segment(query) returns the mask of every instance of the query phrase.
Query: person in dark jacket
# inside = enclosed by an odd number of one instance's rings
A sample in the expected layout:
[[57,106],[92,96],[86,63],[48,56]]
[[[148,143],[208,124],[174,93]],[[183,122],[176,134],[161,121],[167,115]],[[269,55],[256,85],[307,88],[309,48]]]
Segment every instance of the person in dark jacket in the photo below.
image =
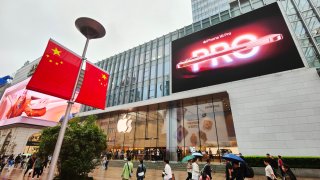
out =
[[146,167],[143,163],[143,161],[141,158],[140,163],[138,166],[136,173],[137,180],[143,180],[145,177],[146,171]]
[[205,165],[203,169],[203,172],[210,177],[211,180],[212,178],[212,174],[211,176],[212,170],[210,162],[210,159],[207,159],[207,163]]
[[226,180],[231,180],[232,178],[233,167],[231,162],[228,160],[226,160],[225,173]]
[[276,176],[278,175],[279,176],[278,172],[277,171],[278,167],[278,163],[277,162],[274,158],[273,156],[268,153],[266,155],[271,167],[272,167],[273,171]]
[[[35,158],[34,156],[31,156],[27,163],[27,168],[24,174],[24,176],[27,174],[30,169],[32,169],[34,164]],[[29,177],[31,174],[31,172],[29,172]]]
[[284,173],[284,178],[282,179],[287,180],[296,180],[296,177],[291,170],[287,164],[283,164],[282,169]]
[[244,180],[245,176],[245,166],[239,162],[233,162],[233,169],[232,178],[230,179],[235,180]]

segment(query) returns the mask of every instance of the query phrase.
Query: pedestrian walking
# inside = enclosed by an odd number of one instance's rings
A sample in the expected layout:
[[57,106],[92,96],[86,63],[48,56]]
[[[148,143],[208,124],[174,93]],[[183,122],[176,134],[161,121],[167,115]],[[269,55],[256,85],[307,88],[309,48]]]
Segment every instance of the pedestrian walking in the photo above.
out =
[[14,167],[17,168],[18,166],[19,163],[20,165],[21,159],[21,154],[18,154],[14,160]]
[[192,180],[199,180],[200,175],[200,171],[198,163],[199,162],[198,158],[194,158],[193,160],[192,167]]
[[41,169],[43,164],[40,157],[37,157],[34,163],[33,168],[33,173],[32,177],[33,179],[36,174],[38,179],[41,174]]
[[3,170],[5,165],[6,165],[6,160],[5,155],[2,155],[0,158],[0,175],[2,171]]
[[298,179],[296,177],[291,170],[287,164],[283,164],[282,169],[284,173],[283,180],[294,180]]
[[265,159],[264,162],[265,166],[266,164],[265,172],[265,176],[266,176],[268,180],[272,180],[277,179],[272,168],[270,164],[270,159]]
[[244,180],[245,176],[245,165],[239,162],[233,162],[232,178],[230,179],[235,180]]
[[172,180],[172,172],[171,168],[169,164],[169,160],[164,160],[164,162],[165,166],[163,171],[162,174],[163,180]]
[[131,179],[133,171],[133,165],[131,161],[131,157],[130,156],[127,158],[127,162],[124,164],[121,176],[122,178],[122,180],[127,180]]
[[7,171],[9,172],[10,171],[14,168],[15,162],[13,158],[11,160],[9,157],[8,162],[8,167]]
[[143,161],[141,158],[140,163],[138,166],[136,173],[137,180],[143,180],[145,177],[146,171],[146,167],[143,163]]
[[187,180],[191,180],[192,178],[192,160],[189,160],[187,164],[187,168],[186,166],[188,175],[186,179]]
[[279,174],[277,173],[278,165],[277,161],[275,160],[273,156],[268,153],[266,155],[272,169],[275,175]]
[[24,175],[24,176],[28,173],[29,173],[29,177],[30,176],[33,169],[34,161],[34,159],[35,161],[34,156],[31,156],[28,161],[27,163],[27,167],[25,172]]
[[284,172],[282,168],[283,168],[283,163],[284,165],[281,155],[278,155],[278,164],[279,172],[281,173],[281,177],[284,177]]
[[101,163],[102,168],[105,169],[106,169],[106,167],[107,157],[105,156],[103,156]]
[[231,180],[232,178],[232,174],[233,170],[232,163],[228,160],[226,160],[225,173],[226,180]]
[[108,168],[108,166],[109,160],[107,156],[104,166],[106,167],[104,167],[106,171]]
[[207,162],[203,168],[202,172],[209,176],[210,180],[212,179],[212,175],[210,174],[212,174],[212,170],[210,162],[210,159],[205,160],[207,161]]

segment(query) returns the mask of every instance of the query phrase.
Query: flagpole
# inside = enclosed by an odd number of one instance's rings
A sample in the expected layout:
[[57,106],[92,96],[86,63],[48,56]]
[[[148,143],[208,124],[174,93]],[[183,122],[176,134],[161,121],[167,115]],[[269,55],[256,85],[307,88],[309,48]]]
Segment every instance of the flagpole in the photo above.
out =
[[74,98],[76,91],[76,89],[79,83],[79,80],[83,64],[86,60],[85,56],[89,42],[90,39],[94,39],[103,37],[105,34],[105,30],[103,26],[98,22],[92,19],[83,17],[82,18],[78,18],[75,23],[79,31],[87,38],[86,41],[85,46],[83,51],[81,64],[79,69],[78,72],[77,78],[73,90],[71,98],[68,102],[68,103],[64,117],[59,134],[55,147],[55,148],[50,165],[48,177],[48,180],[53,180],[54,176],[55,168],[57,163],[61,148],[67,125],[69,115],[71,111],[72,106],[74,103]]

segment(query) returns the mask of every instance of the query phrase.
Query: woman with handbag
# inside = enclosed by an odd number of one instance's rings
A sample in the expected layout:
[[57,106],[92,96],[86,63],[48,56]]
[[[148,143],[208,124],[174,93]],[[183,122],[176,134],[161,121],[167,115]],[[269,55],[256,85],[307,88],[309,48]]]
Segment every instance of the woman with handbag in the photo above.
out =
[[137,180],[143,180],[145,178],[146,168],[144,164],[143,165],[143,161],[141,158],[140,162],[140,166],[139,164],[137,170],[136,174]]
[[121,177],[122,177],[122,180],[127,180],[131,179],[133,171],[133,163],[131,162],[131,158],[130,155],[127,159],[127,161],[124,165]]

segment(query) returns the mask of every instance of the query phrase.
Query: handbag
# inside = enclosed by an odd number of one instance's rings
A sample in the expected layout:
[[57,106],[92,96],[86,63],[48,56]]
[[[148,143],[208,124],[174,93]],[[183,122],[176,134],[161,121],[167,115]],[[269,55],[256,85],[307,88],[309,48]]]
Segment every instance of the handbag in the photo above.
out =
[[138,173],[139,178],[140,177],[143,177],[144,175],[144,170],[143,165],[142,163],[141,172]]
[[163,177],[166,175],[165,170],[163,170],[162,174],[162,178]]

